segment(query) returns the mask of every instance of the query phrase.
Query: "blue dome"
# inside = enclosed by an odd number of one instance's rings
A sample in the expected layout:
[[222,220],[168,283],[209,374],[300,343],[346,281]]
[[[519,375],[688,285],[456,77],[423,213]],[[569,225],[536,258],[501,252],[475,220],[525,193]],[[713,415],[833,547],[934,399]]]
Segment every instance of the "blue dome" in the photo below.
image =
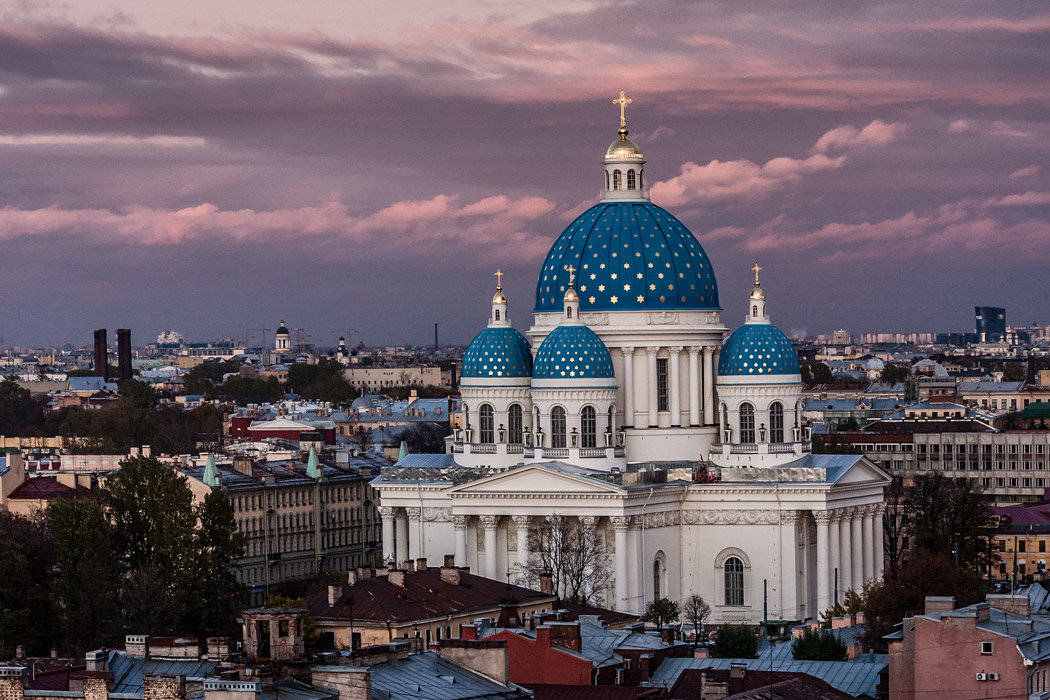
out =
[[533,379],[576,379],[615,378],[611,357],[604,343],[591,329],[584,325],[559,325],[545,339],[537,352],[533,374]]
[[532,357],[529,343],[521,333],[512,327],[489,327],[483,330],[474,338],[463,357],[462,378],[501,377],[530,377],[532,372]]
[[598,310],[605,311],[647,309],[719,309],[717,286],[710,260],[693,234],[677,219],[663,209],[649,202],[602,202],[587,210],[568,226],[555,242],[544,261],[536,291],[536,312],[561,310],[563,296],[568,284],[567,265],[576,268],[576,288],[579,293],[581,311]]
[[797,353],[790,341],[779,329],[772,325],[764,323],[745,324],[732,333],[724,345],[719,358],[718,371],[719,376],[745,376],[798,375],[800,371]]

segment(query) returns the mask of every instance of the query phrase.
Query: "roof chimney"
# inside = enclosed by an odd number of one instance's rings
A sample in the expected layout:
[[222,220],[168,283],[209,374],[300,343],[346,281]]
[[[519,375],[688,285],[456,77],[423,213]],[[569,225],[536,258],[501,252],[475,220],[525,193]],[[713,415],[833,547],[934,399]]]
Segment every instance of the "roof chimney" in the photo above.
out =
[[552,574],[548,572],[544,572],[539,575],[539,587],[541,592],[550,595],[554,595],[553,584],[553,578]]
[[390,583],[401,588],[405,588],[405,570],[393,569],[387,573],[387,578]]
[[329,607],[334,607],[339,601],[343,593],[343,588],[342,584],[333,584],[328,586],[328,603]]

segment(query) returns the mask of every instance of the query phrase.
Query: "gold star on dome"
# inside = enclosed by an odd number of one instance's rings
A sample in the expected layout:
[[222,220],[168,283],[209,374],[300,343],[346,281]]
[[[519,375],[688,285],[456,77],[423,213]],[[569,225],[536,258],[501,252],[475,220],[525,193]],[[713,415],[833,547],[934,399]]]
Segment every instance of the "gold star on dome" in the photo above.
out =
[[603,285],[599,285],[598,287],[598,291],[600,292],[604,292],[605,290],[605,286]]
[[614,304],[616,304],[618,301],[618,297],[614,295],[610,298],[610,302]]
[[624,284],[623,287],[624,291],[629,292],[630,290],[630,284]]
[[643,303],[644,301],[644,296],[640,295],[637,298],[637,302],[639,303]]

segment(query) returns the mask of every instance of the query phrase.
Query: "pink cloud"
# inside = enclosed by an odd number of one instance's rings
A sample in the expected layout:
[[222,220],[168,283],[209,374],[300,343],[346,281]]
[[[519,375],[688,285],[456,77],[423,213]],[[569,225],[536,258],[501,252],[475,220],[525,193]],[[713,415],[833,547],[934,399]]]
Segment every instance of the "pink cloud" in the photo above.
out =
[[249,209],[223,210],[210,203],[174,210],[135,206],[116,211],[100,209],[60,209],[56,207],[32,210],[7,207],[0,209],[0,240],[59,234],[82,234],[123,244],[154,246],[177,245],[199,238],[219,236],[262,244],[278,236],[282,239],[330,235],[351,244],[362,245],[376,258],[425,258],[439,252],[447,253],[452,245],[470,254],[464,259],[490,261],[510,250],[521,259],[537,259],[545,254],[550,242],[549,237],[522,229],[522,224],[554,212],[554,203],[539,197],[516,199],[496,195],[461,207],[454,196],[440,195],[427,200],[397,202],[366,216],[353,216],[340,201],[329,201],[317,206],[261,211]]
[[1013,206],[1037,206],[1050,204],[1050,192],[1027,191],[1029,192],[1007,195],[1001,198],[990,201],[989,204],[993,206],[1008,207]]
[[1020,168],[1011,173],[1008,177],[1012,179],[1037,176],[1042,171],[1039,165],[1033,165]]
[[823,153],[833,149],[848,149],[861,146],[879,146],[886,145],[902,138],[906,132],[906,126],[901,123],[887,123],[876,119],[859,131],[851,125],[844,125],[831,130],[820,137],[813,148],[814,152]]
[[948,128],[948,133],[953,134],[959,134],[968,132],[972,129],[972,125],[970,121],[966,119],[959,119],[951,122]]

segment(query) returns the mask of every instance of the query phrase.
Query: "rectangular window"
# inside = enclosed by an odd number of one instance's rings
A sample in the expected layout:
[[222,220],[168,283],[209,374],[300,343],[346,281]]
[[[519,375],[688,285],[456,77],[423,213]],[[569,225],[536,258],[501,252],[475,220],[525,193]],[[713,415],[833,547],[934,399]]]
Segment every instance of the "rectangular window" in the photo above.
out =
[[659,411],[665,411],[669,410],[668,388],[668,359],[664,358],[658,358],[656,362],[657,378],[657,407]]
[[981,641],[980,644],[980,654],[992,654],[994,651],[994,643],[991,641]]

